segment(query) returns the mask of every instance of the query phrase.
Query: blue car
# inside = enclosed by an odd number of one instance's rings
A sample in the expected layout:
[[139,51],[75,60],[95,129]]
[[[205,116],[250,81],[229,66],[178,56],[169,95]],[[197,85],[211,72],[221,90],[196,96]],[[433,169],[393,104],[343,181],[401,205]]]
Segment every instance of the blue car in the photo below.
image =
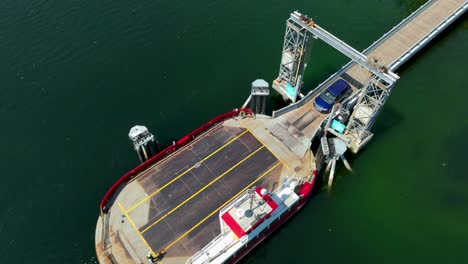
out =
[[340,101],[351,93],[351,88],[349,84],[342,79],[336,81],[325,90],[321,94],[315,98],[314,102],[314,106],[318,111],[322,113],[326,113],[330,112],[332,107],[335,103]]

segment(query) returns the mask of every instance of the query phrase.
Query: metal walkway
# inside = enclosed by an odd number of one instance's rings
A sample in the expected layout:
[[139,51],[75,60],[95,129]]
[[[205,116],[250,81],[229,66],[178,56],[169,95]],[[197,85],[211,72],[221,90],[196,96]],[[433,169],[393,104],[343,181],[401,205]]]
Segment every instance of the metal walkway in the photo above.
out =
[[[363,53],[370,57],[379,58],[389,70],[395,70],[403,64],[454,21],[464,13],[468,7],[468,2],[465,0],[436,0],[428,2],[396,26],[365,50]],[[284,127],[295,126],[301,133],[304,138],[300,141],[310,140],[314,137],[323,122],[328,116],[320,113],[316,111],[311,102],[319,93],[339,78],[346,80],[355,89],[354,97],[357,99],[359,90],[364,87],[369,77],[369,71],[365,69],[353,61],[347,64],[339,71],[331,76],[299,101],[272,113],[275,121]],[[341,137],[349,141],[349,145],[356,152],[366,144],[372,136],[372,133],[364,139],[359,139],[349,136],[347,138]],[[293,123],[300,119],[310,121],[309,123],[300,122],[296,124]]]

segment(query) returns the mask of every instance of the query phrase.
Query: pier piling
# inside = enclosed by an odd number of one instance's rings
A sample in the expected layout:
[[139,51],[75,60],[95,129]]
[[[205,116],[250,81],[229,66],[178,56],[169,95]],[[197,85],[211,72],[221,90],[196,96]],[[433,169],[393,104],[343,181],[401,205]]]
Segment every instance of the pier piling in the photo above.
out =
[[137,125],[137,126],[132,127],[128,135],[131,141],[133,142],[134,148],[138,155],[141,163],[145,162],[147,160],[157,153],[159,149],[158,145],[153,136],[148,130],[145,126],[141,126]]
[[252,84],[251,94],[250,98],[250,102],[251,108],[255,114],[265,114],[266,100],[269,94],[269,85],[265,80],[261,79],[256,79]]

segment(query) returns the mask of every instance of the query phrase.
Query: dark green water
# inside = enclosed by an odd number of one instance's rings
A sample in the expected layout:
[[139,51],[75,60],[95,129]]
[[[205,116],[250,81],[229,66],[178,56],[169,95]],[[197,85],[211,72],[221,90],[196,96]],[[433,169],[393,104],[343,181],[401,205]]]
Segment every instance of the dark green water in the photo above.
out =
[[[312,16],[320,25],[361,51],[425,1],[377,0],[353,1],[348,0],[310,1],[176,1],[68,0],[60,1],[4,0],[0,3],[0,154],[2,177],[0,188],[0,263],[95,263],[94,232],[100,199],[115,180],[139,162],[126,135],[134,124],[144,124],[165,144],[184,135],[216,115],[240,106],[248,95],[251,81],[262,77],[270,82],[277,76],[285,20],[295,8]],[[249,263],[468,263],[468,177],[466,160],[468,121],[466,103],[468,93],[466,89],[468,26],[466,15],[399,72],[401,78],[374,129],[375,139],[358,156],[350,157],[355,173],[351,175],[341,169],[331,193],[319,192],[299,215],[246,259]],[[310,89],[336,70],[348,60],[318,41],[314,45],[305,82]]]

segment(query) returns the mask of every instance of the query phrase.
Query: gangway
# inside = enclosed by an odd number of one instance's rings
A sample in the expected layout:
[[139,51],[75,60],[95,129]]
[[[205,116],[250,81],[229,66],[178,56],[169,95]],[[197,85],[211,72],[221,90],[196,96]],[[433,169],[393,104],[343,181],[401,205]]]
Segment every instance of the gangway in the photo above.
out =
[[[284,44],[283,53],[279,76],[273,83],[273,88],[286,97],[295,102],[300,91],[301,85],[301,77],[307,65],[311,37],[320,39],[351,59],[354,62],[359,65],[364,69],[368,71],[368,78],[360,92],[356,106],[350,117],[349,123],[346,129],[346,134],[350,139],[346,141],[349,147],[356,150],[373,136],[370,129],[374,123],[379,112],[390,94],[392,88],[399,78],[398,75],[393,72],[384,65],[376,58],[369,57],[350,46],[335,36],[319,26],[306,16],[296,11],[292,13],[287,21],[287,27]],[[295,70],[296,74],[290,74],[294,72]]]
[[399,78],[397,74],[388,69],[384,66],[377,67],[374,59],[368,57],[350,46],[335,36],[319,26],[306,16],[296,11],[292,13],[287,21],[287,26],[283,50],[283,54],[278,78],[273,82],[273,88],[285,97],[295,102],[300,92],[301,84],[301,80],[304,71],[307,65],[306,63],[308,59],[311,41],[311,37],[320,39],[351,59],[358,64],[389,85],[393,85]]

